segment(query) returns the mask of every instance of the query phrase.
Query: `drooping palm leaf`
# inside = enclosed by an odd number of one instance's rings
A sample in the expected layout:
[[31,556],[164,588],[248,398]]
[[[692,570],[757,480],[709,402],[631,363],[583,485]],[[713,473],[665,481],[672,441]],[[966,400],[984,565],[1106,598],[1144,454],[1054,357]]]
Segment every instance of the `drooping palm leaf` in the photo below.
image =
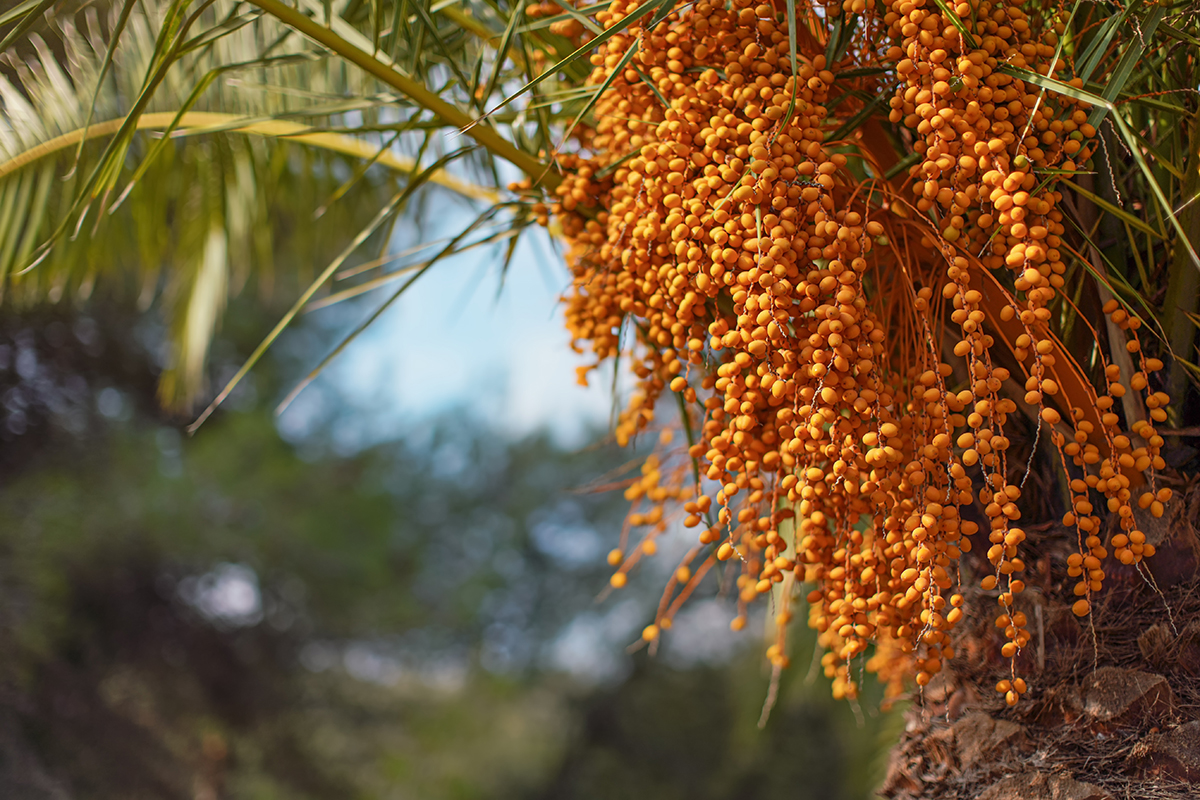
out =
[[[204,359],[228,292],[244,285],[251,269],[260,281],[274,281],[272,230],[283,220],[329,211],[329,198],[338,194],[337,163],[345,157],[388,169],[401,180],[418,166],[401,148],[383,148],[383,134],[406,123],[406,116],[383,111],[399,104],[397,96],[383,93],[361,73],[306,47],[307,42],[261,13],[236,15],[239,5],[224,2],[212,13],[213,25],[194,38],[136,120],[128,116],[156,47],[156,19],[119,9],[106,27],[123,35],[112,47],[101,34],[105,26],[94,11],[76,19],[52,19],[48,29],[28,37],[34,57],[17,63],[10,79],[0,74],[0,292],[10,305],[88,293],[98,278],[121,276],[144,288],[145,302],[161,295],[172,336],[172,357],[162,382],[163,400],[179,406],[202,389]],[[334,203],[323,224],[343,231],[362,217],[361,202],[380,203],[378,169],[352,203]],[[440,170],[429,181],[485,203],[495,202],[496,193]],[[95,199],[81,194],[89,178],[107,171],[121,180]],[[351,113],[369,122],[374,133],[351,135],[340,131]],[[128,150],[104,150],[124,128],[134,132]],[[262,197],[282,179],[290,184],[286,196]],[[310,150],[302,167],[286,154],[298,147]],[[135,274],[128,275],[129,253],[137,253]],[[335,102],[312,102],[312,97],[341,98]]]

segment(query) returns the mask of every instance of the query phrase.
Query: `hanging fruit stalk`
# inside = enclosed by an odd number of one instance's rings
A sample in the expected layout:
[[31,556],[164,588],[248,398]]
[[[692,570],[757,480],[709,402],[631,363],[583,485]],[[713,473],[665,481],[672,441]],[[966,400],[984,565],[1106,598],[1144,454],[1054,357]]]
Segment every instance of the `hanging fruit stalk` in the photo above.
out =
[[[897,691],[907,677],[924,686],[954,656],[950,633],[963,614],[958,561],[977,533],[991,567],[981,586],[994,594],[1014,674],[997,687],[1013,705],[1028,688],[1015,671],[1015,656],[1030,638],[1018,599],[1024,588],[1020,502],[1025,465],[1008,459],[1010,418],[1023,410],[1059,457],[1072,504],[1062,523],[1078,532],[1074,613],[1086,616],[1110,558],[1134,565],[1155,552],[1137,526],[1134,504],[1159,517],[1171,490],[1155,489],[1167,397],[1150,385],[1162,362],[1143,353],[1138,321],[1114,304],[1105,307],[1139,370],[1130,376],[1105,363],[1099,391],[1051,330],[1066,271],[1059,181],[1091,156],[1095,136],[1085,103],[1027,84],[999,69],[1005,64],[1083,85],[1057,44],[1064,25],[1057,9],[1029,3],[902,0],[877,13],[860,0],[802,10],[792,37],[783,8],[736,0],[729,5],[696,2],[648,29],[646,17],[596,48],[590,84],[601,88],[591,127],[579,130],[556,162],[564,175],[554,206],[537,210],[562,226],[575,279],[565,315],[576,346],[600,363],[631,356],[638,387],[616,425],[622,445],[650,426],[665,394],[678,394],[696,438],[675,470],[655,457],[626,496],[652,505],[630,519],[650,533],[628,556],[624,545],[610,557],[618,589],[638,556],[651,554],[679,502],[688,528],[700,528],[696,574],[683,563],[668,588],[689,595],[714,559],[739,565],[737,629],[744,625],[746,606],[791,576],[812,586],[808,599],[835,696],[855,697],[859,688],[850,664],[876,648],[866,665]],[[881,176],[899,160],[864,102],[891,85],[890,122],[902,125],[917,161],[895,182]],[[831,18],[856,23],[844,56],[829,64]],[[1142,400],[1149,418],[1125,429],[1116,401],[1131,392]],[[644,638],[657,639],[680,606],[665,600]],[[618,0],[594,19],[608,29],[638,6]],[[864,109],[868,120],[839,143],[826,138]],[[1105,545],[1099,514],[1115,511],[1121,523]],[[781,637],[767,653],[776,666],[787,665],[786,644]]]

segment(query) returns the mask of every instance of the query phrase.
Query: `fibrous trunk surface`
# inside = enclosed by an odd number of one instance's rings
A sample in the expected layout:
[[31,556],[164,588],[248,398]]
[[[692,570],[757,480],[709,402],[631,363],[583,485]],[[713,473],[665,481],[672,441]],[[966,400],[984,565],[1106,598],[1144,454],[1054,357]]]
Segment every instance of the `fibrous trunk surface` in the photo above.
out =
[[[1027,702],[1010,709],[996,693],[995,685],[1006,678],[1010,666],[998,655],[1003,638],[982,615],[965,626],[958,647],[964,658],[913,698],[903,739],[894,751],[881,796],[895,800],[1148,800],[1200,797],[1200,561],[1200,487],[1192,486],[1175,513],[1158,521],[1156,536],[1162,555],[1149,570],[1112,571],[1112,587],[1096,605],[1093,624],[1080,624],[1062,598],[1070,597],[1063,532],[1049,527],[1029,532],[1045,582],[1039,587],[1030,586],[1032,646],[1023,651],[1018,669],[1033,676]],[[987,603],[968,603],[968,607],[985,608]]]

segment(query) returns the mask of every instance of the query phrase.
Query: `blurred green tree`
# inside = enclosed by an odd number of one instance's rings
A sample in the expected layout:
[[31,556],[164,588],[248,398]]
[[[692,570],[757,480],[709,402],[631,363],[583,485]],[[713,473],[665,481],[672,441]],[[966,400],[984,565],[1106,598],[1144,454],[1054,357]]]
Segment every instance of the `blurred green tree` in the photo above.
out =
[[[592,608],[606,576],[599,555],[613,544],[622,510],[620,497],[580,490],[618,461],[612,448],[565,453],[543,434],[512,442],[456,417],[432,425],[429,433],[339,458],[312,432],[304,459],[280,438],[266,411],[251,404],[216,421],[213,433],[189,441],[157,415],[150,353],[93,302],[85,316],[67,317],[61,310],[11,317],[0,346],[23,352],[24,368],[0,367],[0,398],[25,392],[26,427],[10,444],[32,436],[38,446],[3,450],[0,506],[0,644],[0,795],[28,797],[499,798],[673,796],[693,785],[706,797],[735,799],[787,779],[772,764],[785,755],[798,771],[825,755],[843,765],[812,785],[815,798],[864,798],[880,774],[867,768],[881,738],[879,718],[860,731],[845,704],[834,704],[824,687],[785,684],[777,712],[764,734],[753,727],[768,682],[755,655],[730,652],[731,666],[671,666],[638,654],[632,675],[595,687],[558,669],[546,656],[571,622]],[[76,393],[65,404],[47,388],[72,386]]]

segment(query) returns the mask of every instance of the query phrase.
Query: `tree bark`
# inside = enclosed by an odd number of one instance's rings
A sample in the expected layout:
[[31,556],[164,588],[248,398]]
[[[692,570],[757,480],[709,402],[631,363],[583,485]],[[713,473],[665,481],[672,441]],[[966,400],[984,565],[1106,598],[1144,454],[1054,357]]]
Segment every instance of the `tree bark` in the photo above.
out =
[[1079,621],[1070,611],[1072,579],[1066,577],[1066,558],[1073,550],[1074,534],[1056,526],[1029,529],[1030,557],[1041,583],[1022,595],[1033,641],[1018,657],[1017,672],[1031,687],[1017,708],[1006,707],[994,684],[1012,675],[998,652],[1004,640],[992,623],[996,602],[981,590],[968,600],[973,616],[961,625],[955,662],[939,679],[912,697],[903,738],[893,752],[881,796],[895,800],[1194,800],[1200,792],[1200,480],[1176,489],[1176,499],[1161,520],[1138,520],[1158,551],[1141,572],[1121,566],[1110,570],[1091,617]]

